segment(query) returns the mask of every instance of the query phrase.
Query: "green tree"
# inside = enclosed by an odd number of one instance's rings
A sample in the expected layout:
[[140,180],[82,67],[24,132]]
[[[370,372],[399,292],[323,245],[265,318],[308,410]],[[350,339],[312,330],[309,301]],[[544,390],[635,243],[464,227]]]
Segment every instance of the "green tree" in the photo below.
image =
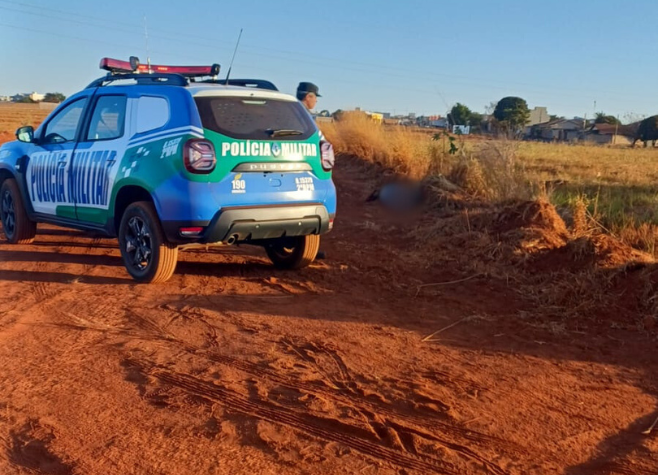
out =
[[18,103],[34,103],[34,102],[29,96],[25,95],[16,101]]
[[482,114],[475,112],[471,112],[470,116],[469,123],[474,131],[480,131],[482,123],[484,119]]
[[56,93],[46,93],[43,102],[58,103],[63,102],[66,98],[67,97],[58,92],[54,92]]
[[527,103],[524,99],[517,97],[509,96],[501,99],[497,104],[493,113],[494,117],[499,123],[502,129],[509,133],[516,135],[520,134],[522,130],[529,118],[530,112]]
[[621,121],[615,117],[611,115],[607,115],[603,112],[598,112],[595,116],[595,124],[605,124],[620,125]]
[[472,113],[468,107],[460,103],[456,103],[452,108],[449,114],[451,124],[456,125],[469,125],[471,118]]

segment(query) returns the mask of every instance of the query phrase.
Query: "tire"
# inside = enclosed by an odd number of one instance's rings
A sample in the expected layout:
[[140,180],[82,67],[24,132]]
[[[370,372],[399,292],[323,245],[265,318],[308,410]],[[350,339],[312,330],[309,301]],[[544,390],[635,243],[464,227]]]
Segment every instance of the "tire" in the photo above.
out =
[[282,269],[301,269],[311,264],[315,259],[318,253],[320,245],[320,235],[307,235],[295,237],[284,238],[265,245],[266,252],[275,267]]
[[4,233],[8,242],[14,244],[27,244],[32,243],[36,234],[37,224],[28,217],[18,185],[14,178],[4,180],[0,189],[0,216]]
[[152,203],[143,201],[129,205],[122,216],[118,235],[119,244],[124,265],[129,274],[138,282],[147,283],[166,282],[173,274],[177,264],[178,248],[166,241],[155,209]]

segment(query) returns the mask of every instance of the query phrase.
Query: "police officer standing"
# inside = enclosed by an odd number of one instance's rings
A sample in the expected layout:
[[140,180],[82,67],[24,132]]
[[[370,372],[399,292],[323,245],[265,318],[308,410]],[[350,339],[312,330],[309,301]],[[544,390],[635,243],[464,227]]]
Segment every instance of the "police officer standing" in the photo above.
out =
[[317,103],[317,98],[322,97],[319,93],[318,87],[314,84],[310,82],[300,82],[298,86],[296,95],[298,99],[302,102],[309,112],[312,112],[315,107]]
[[[312,116],[316,116],[313,111],[317,103],[317,98],[322,96],[320,95],[318,86],[310,82],[300,82],[297,88],[296,95],[297,99],[304,105]],[[317,259],[325,259],[327,254],[322,250],[318,250]],[[322,132],[320,130],[320,137],[323,138]]]

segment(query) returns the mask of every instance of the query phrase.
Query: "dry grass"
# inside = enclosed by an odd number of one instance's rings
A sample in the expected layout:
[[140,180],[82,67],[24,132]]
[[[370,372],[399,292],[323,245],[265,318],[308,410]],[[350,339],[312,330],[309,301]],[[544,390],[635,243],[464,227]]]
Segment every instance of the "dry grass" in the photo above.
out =
[[6,133],[13,134],[17,128],[26,125],[32,125],[36,128],[48,115],[56,104],[51,105],[6,103],[0,103],[0,133],[4,132]]
[[551,201],[568,216],[566,210],[573,209],[581,201],[585,201],[590,222],[602,230],[641,250],[656,255],[658,236],[658,163],[658,149],[583,145],[522,143],[519,148],[519,159],[523,161],[527,178],[545,187]]
[[347,113],[340,122],[322,123],[322,129],[324,134],[334,146],[337,152],[357,156],[367,161],[380,164],[398,173],[414,179],[421,179],[427,176],[432,168],[435,156],[440,153],[438,149],[440,145],[430,140],[428,135],[409,131],[400,127],[385,127],[376,124],[364,116]]
[[[556,206],[563,217],[581,233],[591,229],[604,231],[641,250],[658,255],[658,149],[543,143],[496,140],[448,138],[444,135],[390,126],[380,126],[362,116],[348,115],[341,121],[322,125],[323,131],[339,152],[354,155],[391,169],[398,173],[414,179],[432,179],[440,175],[446,177],[470,195],[493,203],[510,199],[525,199],[543,196]],[[457,150],[450,153],[451,140]]]
[[518,144],[510,141],[498,141],[478,142],[462,139],[433,131],[378,125],[363,115],[346,113],[340,121],[321,124],[323,132],[339,153],[356,156],[369,162],[378,164],[408,178],[422,180],[443,176],[472,196],[495,201],[518,197],[531,197],[531,185],[524,179],[522,169],[516,157]]

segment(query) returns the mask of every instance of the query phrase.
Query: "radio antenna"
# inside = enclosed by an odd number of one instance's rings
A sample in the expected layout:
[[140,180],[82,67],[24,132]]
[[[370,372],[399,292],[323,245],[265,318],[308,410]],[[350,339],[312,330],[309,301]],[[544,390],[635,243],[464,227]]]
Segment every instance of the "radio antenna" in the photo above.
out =
[[149,47],[148,38],[147,19],[145,14],[144,17],[144,23],[145,41],[147,60],[148,71],[149,75],[152,71],[151,70],[150,62]]
[[242,33],[243,29],[241,28],[232,59],[228,69],[227,76],[225,81],[225,85],[228,85],[228,83],[230,75],[233,62],[235,58]]

